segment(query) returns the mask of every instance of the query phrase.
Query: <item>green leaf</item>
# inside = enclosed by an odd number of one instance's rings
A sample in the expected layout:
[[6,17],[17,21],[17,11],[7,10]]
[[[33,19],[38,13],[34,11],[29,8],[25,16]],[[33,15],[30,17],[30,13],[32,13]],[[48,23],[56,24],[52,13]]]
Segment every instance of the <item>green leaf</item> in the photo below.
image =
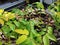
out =
[[21,43],[21,45],[32,45],[32,42],[29,37],[25,42]]
[[10,22],[5,23],[10,27],[11,30],[15,30],[15,25]]
[[12,9],[12,12],[16,14],[21,15],[21,16],[25,14],[23,11],[17,8],[13,8],[15,9]]
[[41,44],[42,42],[42,36],[40,34],[39,37],[38,35],[36,39],[37,43]]
[[22,45],[36,45],[35,41],[33,39],[29,38],[24,42],[23,41]]
[[18,34],[13,31],[11,31],[11,32],[6,34],[7,37],[17,39],[18,35],[17,37]]
[[27,21],[23,19],[18,20],[21,21],[19,22],[25,25],[27,24]]
[[42,31],[38,33],[41,35],[43,35],[47,32]]
[[39,2],[35,2],[34,4],[36,4],[37,8],[42,9],[40,8],[44,9],[44,8],[43,4]]
[[47,36],[45,36],[47,35],[43,36],[43,39],[44,45],[50,45],[50,42]]
[[29,38],[28,42],[29,41],[27,44],[29,45],[33,45],[33,43]]
[[16,44],[21,44],[23,42],[27,39],[27,35],[23,35],[21,36],[16,40]]
[[4,25],[2,28],[3,32],[6,34],[10,32],[12,30],[8,27],[10,26]]
[[15,30],[15,25],[14,24],[10,24],[9,26],[11,30]]
[[30,29],[32,33],[36,36],[37,36],[37,32],[38,31],[34,30],[34,22],[31,20],[29,21],[30,25]]
[[53,31],[52,27],[48,27],[48,33],[52,34],[53,32]]
[[30,31],[30,26],[29,21],[26,25],[26,29]]
[[15,20],[14,23],[18,28],[20,26],[20,22],[19,22]]
[[56,37],[52,34],[47,33],[47,37],[52,40],[55,41],[56,41]]

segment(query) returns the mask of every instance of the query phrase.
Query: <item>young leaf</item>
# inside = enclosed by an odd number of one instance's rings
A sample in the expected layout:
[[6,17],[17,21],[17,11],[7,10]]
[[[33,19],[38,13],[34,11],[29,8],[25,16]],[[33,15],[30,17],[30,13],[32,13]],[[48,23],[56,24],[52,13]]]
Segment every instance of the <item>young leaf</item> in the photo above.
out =
[[14,31],[20,34],[22,34],[29,35],[29,31],[25,29],[24,30],[20,29],[17,29]]
[[50,45],[50,42],[47,36],[45,36],[47,35],[43,36],[43,39],[44,45]]
[[21,44],[23,42],[27,39],[27,35],[23,35],[21,36],[16,40],[16,44]]
[[47,37],[52,40],[55,41],[56,41],[56,37],[52,34],[47,33]]

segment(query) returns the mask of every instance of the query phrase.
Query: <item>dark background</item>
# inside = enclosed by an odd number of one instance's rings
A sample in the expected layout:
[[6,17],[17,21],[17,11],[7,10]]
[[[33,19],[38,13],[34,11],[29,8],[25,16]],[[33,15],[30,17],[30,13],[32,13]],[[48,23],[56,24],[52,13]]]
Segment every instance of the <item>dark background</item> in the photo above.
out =
[[17,0],[0,0],[0,4],[6,3],[7,2],[13,2]]
[[29,0],[30,3],[39,2],[41,0]]

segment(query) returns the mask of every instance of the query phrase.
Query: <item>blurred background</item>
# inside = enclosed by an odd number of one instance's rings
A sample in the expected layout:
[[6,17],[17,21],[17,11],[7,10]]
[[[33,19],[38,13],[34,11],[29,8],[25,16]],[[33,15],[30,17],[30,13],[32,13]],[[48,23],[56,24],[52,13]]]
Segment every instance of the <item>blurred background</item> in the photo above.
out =
[[7,10],[8,10],[15,7],[20,7],[18,8],[22,7],[28,3],[31,4],[35,2],[39,2],[43,3],[46,8],[52,3],[56,1],[57,0],[0,0],[0,8]]

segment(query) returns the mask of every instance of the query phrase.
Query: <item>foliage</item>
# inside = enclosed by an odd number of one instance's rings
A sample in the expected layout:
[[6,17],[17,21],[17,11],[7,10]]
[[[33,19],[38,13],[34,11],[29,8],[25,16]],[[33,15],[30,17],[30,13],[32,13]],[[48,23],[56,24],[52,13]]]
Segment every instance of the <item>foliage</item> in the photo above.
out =
[[60,2],[58,1],[56,2],[55,2],[48,7],[48,9],[51,13],[51,15],[55,22],[55,24],[58,30],[59,28],[60,30],[59,26],[60,28],[60,23],[59,25],[60,21],[59,22],[60,18]]
[[[3,33],[8,40],[9,38],[9,41],[7,42],[11,41],[10,38],[12,38],[16,40],[15,42],[17,42],[14,44],[23,45],[42,45],[42,44],[46,45],[50,45],[50,40],[55,41],[56,41],[56,38],[53,34],[53,27],[49,25],[47,25],[44,27],[40,26],[45,24],[43,20],[42,19],[44,18],[40,17],[43,15],[41,14],[44,14],[43,16],[47,15],[46,14],[43,10],[43,13],[42,13],[41,9],[40,11],[41,7],[44,11],[44,7],[41,3],[37,2],[33,4],[37,4],[36,5],[37,8],[34,8],[30,5],[27,6],[24,10],[25,11],[19,10],[21,9],[16,9],[16,8],[11,11],[12,12],[8,12],[1,10],[0,13],[1,13],[0,18],[0,24],[2,25],[0,29],[0,31],[1,29]],[[32,18],[30,17],[35,16]],[[35,28],[36,25],[37,28]],[[37,31],[38,28],[39,31]],[[40,7],[40,5],[41,5],[41,6]],[[38,14],[38,12],[39,12],[39,13]],[[37,17],[38,17],[38,18],[37,19]],[[8,43],[8,44],[9,44],[10,43]]]

